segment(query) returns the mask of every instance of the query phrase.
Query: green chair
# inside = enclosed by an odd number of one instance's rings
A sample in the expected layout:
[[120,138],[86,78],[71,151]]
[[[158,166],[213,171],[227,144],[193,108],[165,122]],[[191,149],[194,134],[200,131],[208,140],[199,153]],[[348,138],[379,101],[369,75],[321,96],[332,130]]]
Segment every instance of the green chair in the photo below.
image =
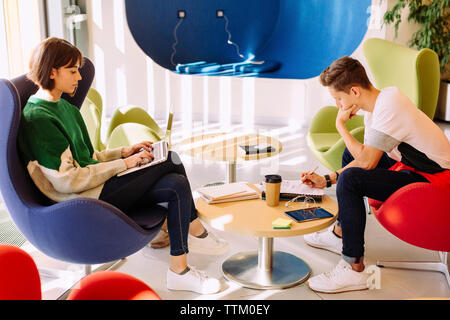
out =
[[[315,157],[327,168],[332,171],[336,171],[342,167],[342,156],[346,146],[336,128],[335,123],[338,112],[338,108],[334,106],[327,106],[319,110],[320,111],[314,116],[307,135],[307,143]],[[358,141],[363,142],[364,138],[364,116],[356,116],[352,119],[346,122],[346,126],[349,131]]]
[[[439,60],[437,54],[429,49],[415,50],[381,39],[373,38],[365,41],[363,45],[363,52],[375,82],[375,86],[379,89],[392,86],[396,86],[406,95],[410,98],[412,102],[430,118],[434,118],[438,97],[440,78]],[[328,106],[320,109],[313,119],[307,135],[307,143],[313,154],[321,163],[331,171],[335,171],[341,168],[341,160],[345,145],[335,126],[335,122],[338,110],[337,108]],[[363,144],[364,141],[364,125],[363,116],[357,116],[347,122],[347,127],[354,137]]]
[[430,49],[423,49],[419,51],[402,46],[382,39],[373,38],[365,41],[363,45],[363,52],[373,76],[377,89],[393,86],[397,86],[403,93],[409,97],[411,101],[431,119],[434,119],[438,99],[440,82],[440,74],[439,59],[436,53]]
[[166,134],[164,132],[146,111],[142,108],[133,105],[129,105],[118,108],[114,113],[109,126],[107,133],[107,138],[109,138],[114,130],[119,126],[125,123],[135,123],[143,125],[154,131],[155,134],[162,137]]
[[110,123],[107,134],[107,141],[106,146],[101,140],[101,123],[103,107],[103,101],[99,92],[91,87],[87,96],[80,110],[94,148],[99,151],[121,147],[130,146],[143,141],[151,141],[156,142],[165,139],[169,142],[169,149],[171,146],[171,129],[173,118],[173,113],[169,113],[169,121],[167,130],[163,131],[144,109],[133,106],[125,106],[116,110]]
[[102,115],[103,107],[103,101],[101,95],[96,89],[92,88],[90,88],[87,97],[97,108],[100,114],[101,115]]
[[101,127],[102,109],[103,109],[101,96],[94,88],[90,88],[87,96],[80,109],[81,114],[85,123],[93,146],[95,150],[102,151],[107,147],[101,142]]
[[138,123],[123,123],[115,128],[109,138],[107,142],[107,148],[112,149],[120,147],[131,146],[137,143],[144,141],[148,141],[157,142],[163,139],[153,131],[153,130],[146,126]]
[[122,146],[129,146],[146,140],[155,142],[165,140],[169,142],[169,150],[171,147],[171,133],[173,118],[173,113],[169,113],[169,118],[166,131],[162,130],[149,114],[142,108],[130,105],[128,106],[121,107],[114,112],[107,134],[107,149]]

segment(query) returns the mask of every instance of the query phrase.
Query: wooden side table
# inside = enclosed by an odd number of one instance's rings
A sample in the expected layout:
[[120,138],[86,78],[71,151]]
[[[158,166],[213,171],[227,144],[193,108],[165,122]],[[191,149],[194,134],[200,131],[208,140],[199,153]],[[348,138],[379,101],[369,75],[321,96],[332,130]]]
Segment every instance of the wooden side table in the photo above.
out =
[[[274,138],[257,134],[223,133],[213,133],[211,134],[204,134],[191,137],[183,140],[180,146],[180,152],[201,160],[222,161],[228,163],[227,180],[229,183],[236,182],[236,166],[237,162],[263,159],[271,157],[278,154],[282,151],[282,146],[281,142]],[[275,148],[275,152],[249,155],[243,154],[240,150],[240,145],[257,145],[266,143]]]
[[290,218],[283,212],[307,207],[303,202],[295,202],[286,207],[284,201],[277,207],[268,207],[264,200],[258,199],[209,205],[201,198],[197,200],[196,205],[199,217],[211,226],[220,230],[243,235],[258,237],[258,251],[238,253],[228,258],[221,266],[225,277],[245,287],[256,289],[279,289],[291,287],[302,283],[308,279],[311,273],[310,268],[303,260],[289,253],[273,250],[274,238],[297,236],[307,234],[321,230],[333,224],[337,218],[338,208],[337,203],[325,195],[320,206],[333,214],[334,217],[299,223],[294,221],[291,229],[273,229],[272,221],[278,218]]

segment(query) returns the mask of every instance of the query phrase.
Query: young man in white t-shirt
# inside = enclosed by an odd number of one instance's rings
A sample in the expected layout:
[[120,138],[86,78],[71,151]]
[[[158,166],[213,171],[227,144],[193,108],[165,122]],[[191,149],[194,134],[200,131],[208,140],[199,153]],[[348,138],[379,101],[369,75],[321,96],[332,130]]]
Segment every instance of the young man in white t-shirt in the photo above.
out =
[[[383,202],[396,191],[406,185],[417,182],[433,183],[450,186],[450,142],[440,128],[411,102],[397,87],[391,87],[378,90],[370,82],[363,66],[356,60],[349,57],[343,57],[324,70],[320,77],[321,84],[328,87],[330,93],[336,101],[339,110],[336,120],[336,127],[347,147],[343,155],[342,168],[336,172],[323,176],[308,172],[301,173],[301,180],[312,187],[325,188],[337,183],[337,195],[339,210],[339,217],[337,223],[326,231],[304,236],[306,243],[314,247],[325,249],[342,255],[342,259],[333,270],[311,278],[308,282],[309,287],[316,291],[330,293],[367,289],[368,274],[364,272],[364,234],[366,219],[366,214],[363,196]],[[365,133],[364,144],[360,143],[350,134],[345,125],[360,110],[365,111]]]

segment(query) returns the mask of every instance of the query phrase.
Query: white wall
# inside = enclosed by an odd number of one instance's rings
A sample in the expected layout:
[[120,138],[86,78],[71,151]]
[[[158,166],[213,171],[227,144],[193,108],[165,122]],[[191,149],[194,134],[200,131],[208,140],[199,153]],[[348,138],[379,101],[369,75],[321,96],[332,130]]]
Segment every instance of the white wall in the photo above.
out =
[[9,72],[7,43],[6,32],[4,14],[4,6],[3,1],[5,0],[0,0],[0,78],[9,78],[10,76]]
[[[174,109],[175,119],[182,120],[185,128],[189,128],[192,120],[203,120],[207,122],[220,122],[222,129],[226,129],[230,123],[241,123],[250,129],[254,124],[290,125],[303,126],[308,124],[318,109],[326,105],[335,105],[326,89],[321,86],[317,78],[306,80],[295,80],[251,78],[184,76],[167,71],[149,59],[136,44],[130,33],[125,19],[124,0],[88,0],[88,4],[91,56],[97,69],[97,74],[94,86],[99,90],[103,97],[108,117],[119,105],[130,104],[144,107],[157,119],[165,119],[170,105]],[[392,6],[393,0],[373,0],[372,17],[369,23],[369,30],[365,38],[376,37],[383,38],[393,33],[380,25],[387,6]],[[352,55],[365,65],[361,45]],[[407,37],[408,30],[402,30],[402,37]]]
[[65,29],[64,16],[64,10],[69,4],[69,0],[47,0],[47,6],[46,4],[47,13],[46,11],[47,16],[48,32],[50,36],[62,38],[67,38],[67,33]]

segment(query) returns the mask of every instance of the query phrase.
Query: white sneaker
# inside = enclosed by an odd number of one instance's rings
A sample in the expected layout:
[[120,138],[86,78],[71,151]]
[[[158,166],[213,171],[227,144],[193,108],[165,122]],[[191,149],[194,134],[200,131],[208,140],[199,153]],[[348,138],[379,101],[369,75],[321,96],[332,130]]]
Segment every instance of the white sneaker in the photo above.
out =
[[310,278],[307,283],[310,288],[314,291],[325,293],[339,293],[349,291],[364,290],[369,288],[367,282],[369,274],[364,271],[362,272],[357,272],[352,269],[350,264],[343,260],[342,259],[332,271],[323,273],[317,276]]
[[197,270],[193,267],[189,266],[190,271],[183,275],[180,275],[174,272],[169,269],[167,273],[167,288],[171,290],[180,290],[191,291],[196,292],[202,294],[213,294],[219,292],[221,288],[220,280],[208,276],[205,272]]
[[342,251],[342,239],[338,238],[333,232],[334,224],[325,231],[317,232],[310,234],[304,236],[304,239],[307,244],[313,247],[327,250],[337,254],[341,255]]
[[217,255],[222,255],[228,250],[229,246],[228,242],[224,240],[219,238],[209,231],[208,230],[208,235],[204,238],[199,238],[195,237],[190,234],[188,236],[188,244],[189,252],[202,254]]

